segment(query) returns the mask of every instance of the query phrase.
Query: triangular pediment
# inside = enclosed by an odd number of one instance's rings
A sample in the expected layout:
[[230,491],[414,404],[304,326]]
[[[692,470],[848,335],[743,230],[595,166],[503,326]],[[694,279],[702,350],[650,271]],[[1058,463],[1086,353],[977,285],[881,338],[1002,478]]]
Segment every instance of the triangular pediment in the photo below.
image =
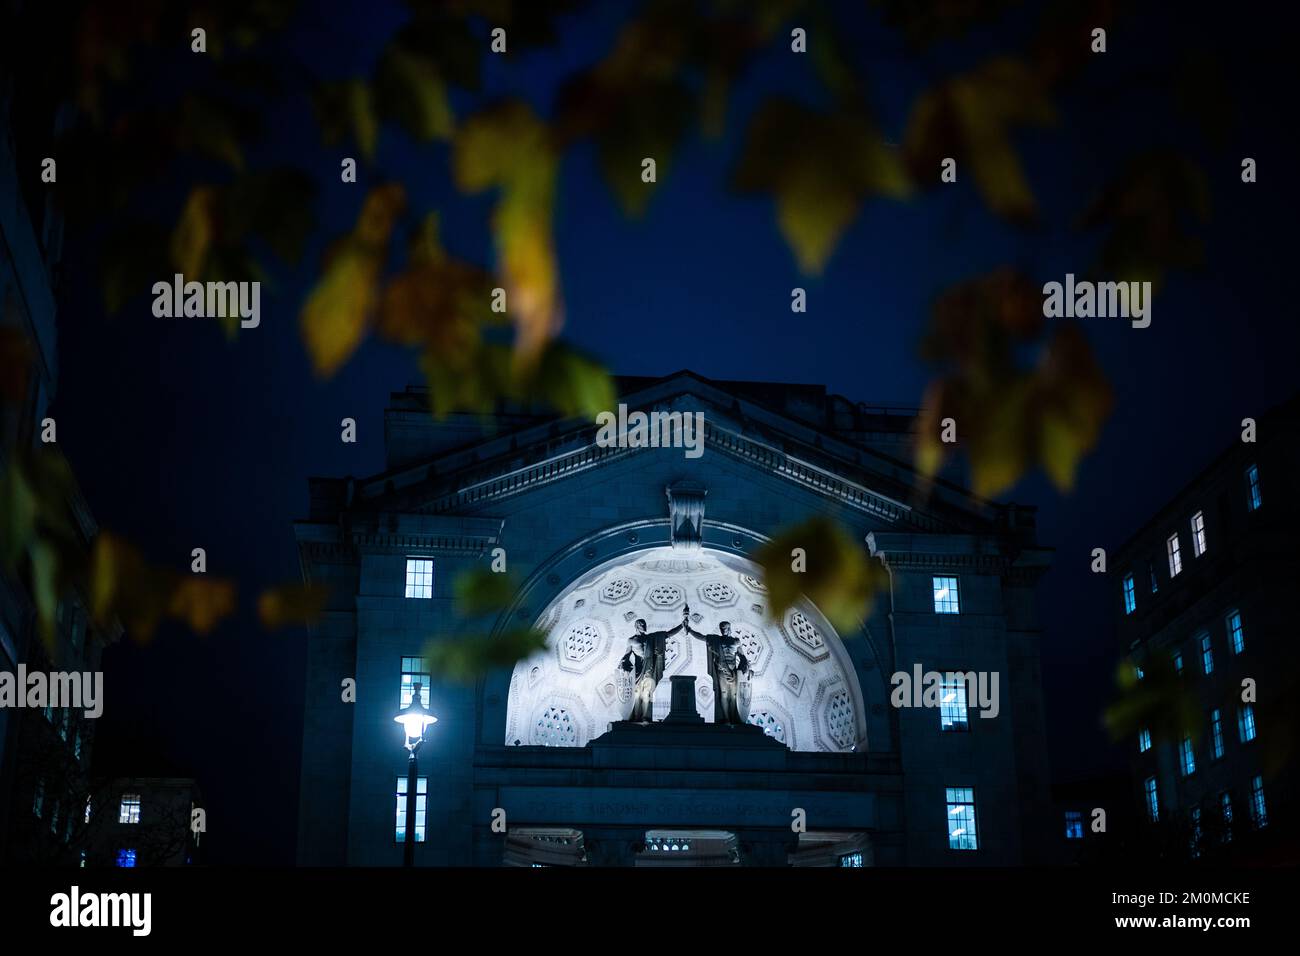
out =
[[[793,390],[793,404],[809,405],[825,393],[822,387],[713,382],[686,370],[660,379],[622,379],[619,402],[628,412],[704,414],[703,454],[722,454],[897,527],[925,531],[982,531],[997,523],[999,508],[948,482],[924,480],[904,458],[884,452],[863,439],[863,429],[844,431],[814,420],[816,415],[794,414],[779,405],[785,388]],[[597,443],[598,426],[592,420],[514,417],[520,423],[466,442],[356,483],[355,508],[451,515],[551,483],[564,482],[639,454],[664,453],[664,448],[610,447]],[[906,451],[905,434],[893,436],[896,450]],[[897,415],[890,425],[900,428]]]

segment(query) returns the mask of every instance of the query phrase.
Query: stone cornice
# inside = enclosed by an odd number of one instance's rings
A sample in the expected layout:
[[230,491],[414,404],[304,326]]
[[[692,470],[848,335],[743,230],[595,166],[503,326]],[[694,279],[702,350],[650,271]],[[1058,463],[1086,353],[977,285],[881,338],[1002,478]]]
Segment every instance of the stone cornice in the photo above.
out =
[[481,554],[498,543],[504,520],[498,518],[441,516],[381,513],[353,523],[345,521],[341,526],[298,521],[294,526],[301,554],[314,560],[351,559],[362,553],[402,553],[414,551],[444,554]]
[[897,570],[958,570],[1001,575],[1013,583],[1032,584],[1049,567],[1052,550],[1033,546],[1021,547],[1014,540],[996,535],[916,535],[888,532],[872,532],[865,537],[870,554],[879,559],[889,568]]

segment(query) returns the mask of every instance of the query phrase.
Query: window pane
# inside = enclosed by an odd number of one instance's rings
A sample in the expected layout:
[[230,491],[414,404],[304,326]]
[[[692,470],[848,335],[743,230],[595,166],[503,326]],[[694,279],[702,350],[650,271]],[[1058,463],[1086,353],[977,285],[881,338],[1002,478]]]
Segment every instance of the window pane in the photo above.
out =
[[1181,563],[1180,544],[1178,534],[1174,533],[1167,541],[1167,551],[1169,566],[1170,577],[1172,578],[1181,572],[1182,567]]
[[119,817],[119,824],[136,824],[140,823],[141,799],[139,794],[125,794],[121,799]]
[[968,730],[968,711],[966,682],[959,678],[943,681],[941,687],[940,708],[941,730],[950,731]]
[[934,611],[939,614],[959,614],[959,604],[958,581],[957,577],[945,577],[935,576],[932,580]]
[[1244,703],[1238,708],[1238,717],[1239,739],[1243,744],[1256,738],[1256,727],[1252,704]]
[[[426,806],[428,787],[428,777],[417,777],[414,841],[418,843],[425,842],[426,818]],[[396,795],[395,842],[405,843],[406,833],[407,779],[404,775],[397,778]]]
[[1248,497],[1248,509],[1253,512],[1261,507],[1262,501],[1259,478],[1259,472],[1257,466],[1253,465],[1247,469]]
[[1136,607],[1135,590],[1135,584],[1133,574],[1126,574],[1123,580],[1123,594],[1125,613],[1129,614],[1133,613]]
[[404,708],[410,705],[413,694],[413,688],[416,683],[420,683],[421,691],[421,704],[426,708],[430,706],[430,691],[431,677],[426,659],[419,657],[402,657],[401,662],[401,674],[399,707]]
[[947,816],[950,849],[961,850],[976,850],[978,846],[976,829],[975,804],[972,788],[946,788]]
[[1233,654],[1240,654],[1244,649],[1244,630],[1240,613],[1234,610],[1228,615],[1227,624],[1230,640],[1230,644]]
[[1199,557],[1207,551],[1204,513],[1199,511],[1191,517],[1191,525],[1194,555]]
[[417,558],[408,558],[406,562],[405,598],[428,599],[432,598],[433,566],[433,559]]

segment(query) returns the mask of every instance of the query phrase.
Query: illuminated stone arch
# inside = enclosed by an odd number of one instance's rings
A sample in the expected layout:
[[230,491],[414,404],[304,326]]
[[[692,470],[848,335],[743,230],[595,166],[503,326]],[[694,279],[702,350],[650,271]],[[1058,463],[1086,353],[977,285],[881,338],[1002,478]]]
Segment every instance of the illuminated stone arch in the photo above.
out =
[[[867,716],[859,681],[838,633],[815,606],[805,600],[775,621],[769,619],[768,597],[758,565],[740,555],[708,547],[685,553],[660,544],[622,553],[584,572],[561,588],[533,620],[549,636],[546,650],[516,664],[509,684],[504,735],[506,745],[582,746],[605,731],[611,722],[626,719],[631,705],[619,686],[618,667],[638,618],[646,619],[650,631],[668,630],[680,623],[682,607],[689,604],[693,628],[704,633],[717,633],[719,622],[729,621],[753,667],[750,720],[792,749],[837,752],[866,749]],[[667,665],[655,699],[655,720],[662,719],[669,710],[669,675],[696,675],[696,708],[705,721],[713,721],[712,690],[703,643],[680,631],[669,641]]]

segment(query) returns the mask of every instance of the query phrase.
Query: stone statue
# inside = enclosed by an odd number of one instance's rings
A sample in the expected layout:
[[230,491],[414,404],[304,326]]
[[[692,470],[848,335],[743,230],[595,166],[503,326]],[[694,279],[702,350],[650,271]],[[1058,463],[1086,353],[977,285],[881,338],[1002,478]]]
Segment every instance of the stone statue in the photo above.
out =
[[713,681],[714,699],[714,722],[718,724],[742,724],[747,723],[749,667],[747,659],[741,650],[739,639],[732,635],[729,622],[724,621],[719,624],[719,634],[702,634],[695,631],[684,621],[686,629],[693,636],[704,641],[708,649],[708,672]]
[[653,699],[658,682],[663,676],[666,659],[666,639],[686,627],[686,610],[683,610],[683,622],[668,631],[648,633],[645,619],[635,620],[635,633],[628,641],[628,650],[618,665],[632,682],[632,706],[629,720],[639,722],[649,722],[653,720]]

